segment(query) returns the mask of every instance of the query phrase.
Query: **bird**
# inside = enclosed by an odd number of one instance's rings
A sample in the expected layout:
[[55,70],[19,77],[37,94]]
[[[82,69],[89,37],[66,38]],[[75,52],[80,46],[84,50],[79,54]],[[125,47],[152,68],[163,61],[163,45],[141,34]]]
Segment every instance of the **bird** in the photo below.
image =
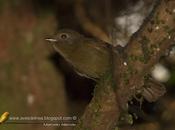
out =
[[107,43],[103,41],[91,38],[88,38],[81,34],[75,31],[68,29],[61,29],[51,38],[49,38],[45,39],[51,43],[52,43],[53,47],[66,61],[72,65],[75,70],[79,75],[87,77],[96,80],[94,79],[99,79],[109,68],[110,70],[110,44]]

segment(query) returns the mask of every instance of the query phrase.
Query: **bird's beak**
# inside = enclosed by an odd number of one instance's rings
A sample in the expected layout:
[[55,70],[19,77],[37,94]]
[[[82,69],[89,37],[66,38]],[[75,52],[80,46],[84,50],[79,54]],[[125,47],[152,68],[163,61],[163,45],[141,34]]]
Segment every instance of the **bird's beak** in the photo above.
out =
[[52,38],[48,38],[44,40],[54,43],[52,42],[57,42],[57,40]]

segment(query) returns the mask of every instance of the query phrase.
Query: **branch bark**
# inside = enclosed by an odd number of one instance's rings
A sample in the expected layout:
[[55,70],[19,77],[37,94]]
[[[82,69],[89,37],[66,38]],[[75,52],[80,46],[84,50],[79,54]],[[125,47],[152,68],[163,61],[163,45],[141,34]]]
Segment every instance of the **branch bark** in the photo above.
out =
[[86,109],[83,115],[80,120],[79,124],[77,125],[76,130],[110,130],[114,128],[117,121],[119,117],[120,112],[117,101],[116,102],[115,94],[113,88],[113,83],[111,75],[111,71],[110,74],[105,75],[99,82],[94,91],[94,96],[92,100]]
[[[145,21],[143,25],[139,31],[133,36],[128,45],[124,48],[122,52],[117,51],[117,50],[113,52],[115,56],[114,65],[115,69],[113,73],[114,75],[114,79],[109,78],[105,78],[99,82],[95,92],[92,100],[85,111],[85,112],[76,128],[76,129],[87,130],[109,130],[113,129],[118,122],[120,114],[122,110],[127,110],[127,104],[130,99],[137,93],[142,93],[143,87],[147,82],[146,77],[153,67],[159,60],[161,56],[165,54],[166,52],[171,46],[175,39],[175,0],[158,0],[154,9],[150,16]],[[116,88],[114,93],[112,85],[114,86],[113,81],[115,81]]]
[[158,63],[161,56],[165,55],[166,51],[170,49],[172,45],[175,40],[175,5],[175,1],[171,0],[159,0],[156,4],[156,6],[150,16],[145,21],[143,25],[139,31],[134,35],[129,43],[124,50],[124,54],[118,54],[116,57],[115,64],[116,68],[114,73],[116,78],[115,81],[117,81],[117,87],[116,91],[118,99],[123,108],[125,107],[127,103],[132,97],[134,95],[137,93],[141,93],[143,89],[143,87],[146,83],[147,82],[146,77],[148,74],[153,68],[156,63]]
[[91,34],[97,38],[102,40],[106,42],[109,42],[109,40],[108,36],[99,26],[89,19],[83,6],[83,0],[76,0],[75,9],[75,13],[77,17],[79,22],[83,29]]

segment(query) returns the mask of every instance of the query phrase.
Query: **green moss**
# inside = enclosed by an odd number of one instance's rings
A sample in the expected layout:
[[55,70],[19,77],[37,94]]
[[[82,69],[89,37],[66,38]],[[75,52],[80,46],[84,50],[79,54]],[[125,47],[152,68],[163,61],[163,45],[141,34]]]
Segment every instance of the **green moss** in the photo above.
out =
[[145,57],[143,56],[139,56],[139,58],[138,58],[140,62],[147,63],[147,61]]
[[142,52],[144,56],[139,56],[138,59],[140,62],[147,63],[147,62],[150,58],[150,51],[148,47],[149,43],[151,42],[150,39],[145,36],[142,36],[141,40],[139,41],[141,45],[142,51]]
[[171,28],[173,29],[170,29],[166,32],[170,35],[172,35],[172,33],[175,33],[175,28]]
[[[137,56],[131,55],[133,56],[129,56],[128,60],[129,58],[129,61],[134,61],[132,62],[139,61],[143,63],[147,63],[147,62],[149,58],[147,59],[143,56]],[[149,50],[145,55],[150,55],[151,54]],[[135,72],[137,72],[136,69]]]
[[92,107],[93,105],[93,109],[94,113],[98,113],[101,108],[100,103],[99,105],[98,99],[96,100],[94,100]]
[[157,44],[152,44],[150,45],[151,49],[155,49],[159,48],[159,45]]
[[133,119],[132,115],[127,113],[128,112],[123,112],[120,117],[119,120],[119,125],[127,125],[125,124],[132,125],[133,123]]
[[96,117],[99,117],[100,115],[101,104],[99,102],[101,98],[101,95],[99,95],[100,89],[103,89],[100,87],[103,87],[102,84],[104,85],[104,83],[101,83],[100,81],[100,83],[96,85],[94,91],[94,95],[96,95],[96,97],[94,98],[92,103],[91,106],[90,106],[94,114],[93,114],[92,118],[94,121],[94,125],[98,123],[99,121],[95,119],[100,119]]
[[134,70],[132,66],[128,64],[126,67],[128,68],[126,70],[122,75],[123,80],[126,86],[127,85],[129,84],[129,80],[132,75],[137,73],[137,71],[135,68]]
[[99,79],[98,85],[104,86],[104,87],[108,85],[112,87],[113,88],[117,87],[116,86],[115,82],[113,80],[113,70],[109,69],[109,71],[108,69],[102,77],[101,75],[100,81]]
[[171,29],[168,25],[164,25],[166,26],[163,26],[164,30],[167,32]]
[[151,43],[150,48],[149,52],[150,50],[150,55],[154,55],[155,51],[156,51],[160,48],[159,45],[160,44],[152,44]]
[[142,36],[141,40],[139,42],[142,44],[146,44],[150,43],[150,39],[145,36]]
[[144,81],[148,81],[150,77],[149,75],[145,75],[144,77]]
[[159,13],[155,14],[155,24],[159,25],[161,22],[161,20],[159,18]]
[[128,58],[129,61],[137,61],[138,59],[138,57],[133,55],[130,55]]
[[170,27],[167,25],[163,27],[166,33],[171,36],[174,32],[175,34],[175,28]]

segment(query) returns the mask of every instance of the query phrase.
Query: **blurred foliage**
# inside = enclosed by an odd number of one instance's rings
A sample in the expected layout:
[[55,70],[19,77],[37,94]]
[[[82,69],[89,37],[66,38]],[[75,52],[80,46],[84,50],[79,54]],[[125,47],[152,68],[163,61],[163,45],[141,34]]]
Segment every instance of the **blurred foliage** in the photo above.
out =
[[[39,13],[35,12],[32,2],[28,1],[20,0],[16,0],[10,1],[0,0],[1,9],[0,18],[1,19],[0,24],[0,104],[0,113],[7,111],[10,113],[10,116],[46,116],[67,115],[68,113],[66,97],[64,87],[64,80],[60,71],[56,72],[53,65],[49,60],[49,56],[51,52],[49,50],[50,46],[46,44],[44,40],[48,34],[53,33],[57,27],[57,23],[53,11],[48,12],[50,13]],[[7,125],[3,124],[5,125],[0,126],[2,130],[13,129],[13,130],[18,129],[31,129],[40,130],[45,128],[41,125],[39,126],[33,125]],[[56,128],[48,127],[47,130],[51,130]]]

